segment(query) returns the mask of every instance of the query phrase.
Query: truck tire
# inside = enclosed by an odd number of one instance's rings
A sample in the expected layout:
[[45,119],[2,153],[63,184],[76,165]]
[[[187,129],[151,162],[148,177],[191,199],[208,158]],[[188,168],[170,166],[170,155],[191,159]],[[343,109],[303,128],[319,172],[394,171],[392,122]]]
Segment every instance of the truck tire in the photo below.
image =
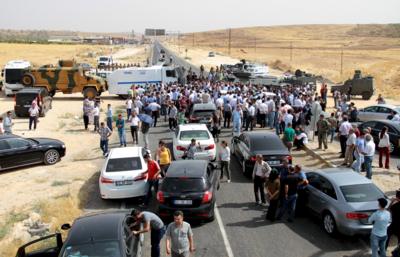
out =
[[369,100],[371,98],[371,94],[368,92],[366,91],[362,93],[362,99],[365,100]]
[[32,74],[28,73],[26,74],[24,74],[21,80],[21,84],[25,85],[23,86],[32,87],[35,83],[35,78]]
[[83,92],[84,97],[89,97],[87,98],[94,99],[96,97],[98,93],[96,89],[92,87],[88,87],[84,89]]

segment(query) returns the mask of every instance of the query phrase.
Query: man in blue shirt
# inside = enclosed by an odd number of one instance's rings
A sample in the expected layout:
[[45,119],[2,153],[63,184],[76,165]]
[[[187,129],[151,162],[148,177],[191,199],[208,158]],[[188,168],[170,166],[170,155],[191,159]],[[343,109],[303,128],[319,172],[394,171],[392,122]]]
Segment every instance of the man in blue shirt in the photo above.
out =
[[379,209],[376,211],[369,217],[368,222],[373,223],[373,227],[371,233],[370,240],[372,253],[372,257],[386,257],[385,245],[387,238],[387,228],[391,220],[391,216],[390,212],[385,209],[387,204],[387,200],[383,198],[379,198],[378,201],[379,205]]
[[124,145],[126,148],[126,143],[125,126],[125,122],[123,118],[122,119],[122,114],[120,114],[119,113],[118,118],[116,121],[116,126],[118,129],[118,133],[120,141],[120,147],[122,147]]

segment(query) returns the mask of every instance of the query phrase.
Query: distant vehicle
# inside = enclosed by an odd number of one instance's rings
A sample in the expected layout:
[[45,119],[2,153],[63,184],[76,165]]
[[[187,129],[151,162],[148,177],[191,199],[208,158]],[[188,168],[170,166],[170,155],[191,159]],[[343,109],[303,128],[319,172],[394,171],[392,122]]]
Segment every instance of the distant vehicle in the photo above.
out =
[[133,67],[122,69],[115,70],[113,73],[108,76],[108,90],[110,94],[114,94],[126,97],[130,88],[134,85],[158,84],[163,83],[165,84],[170,83],[178,82],[179,74],[177,68],[170,66],[154,66],[150,67]]
[[92,75],[85,74],[84,70],[76,64],[74,60],[60,60],[58,66],[47,65],[37,68],[29,68],[24,71],[21,81],[25,87],[40,87],[44,88],[48,91],[50,96],[54,96],[57,91],[59,91],[65,94],[76,93],[81,93],[86,97],[93,98],[99,95],[107,89],[105,81],[102,78]]
[[256,159],[256,155],[259,154],[263,155],[263,159],[273,168],[277,168],[279,170],[282,166],[284,160],[287,159],[291,164],[292,158],[287,148],[283,143],[281,139],[274,133],[270,132],[256,132],[245,132],[238,136],[233,137],[231,143],[231,148],[232,154],[236,157],[238,161],[241,165],[243,174],[248,175],[252,174]]
[[81,256],[128,257],[140,257],[142,250],[141,246],[144,239],[143,233],[139,236],[133,236],[130,227],[134,222],[127,211],[121,210],[119,211],[107,211],[88,214],[76,219],[72,225],[68,224],[63,224],[60,229],[69,230],[68,236],[63,243],[61,232],[45,236],[28,243],[20,247],[15,257],[73,257]]
[[93,69],[93,67],[88,63],[79,63],[77,64],[80,68],[81,66],[84,71],[89,71]]
[[215,53],[213,52],[209,52],[208,57],[215,57]]
[[66,148],[64,143],[56,139],[44,138],[24,138],[14,135],[2,135],[0,138],[0,172],[8,169],[42,163],[48,165],[52,165],[60,161],[61,157],[65,156]]
[[279,86],[280,84],[280,80],[278,77],[274,76],[265,76],[263,77],[250,78],[249,81],[249,82],[254,85],[272,86]]
[[376,146],[378,145],[379,141],[379,136],[380,132],[384,126],[388,127],[388,133],[390,141],[390,147],[389,149],[390,153],[399,152],[400,152],[400,123],[391,121],[389,120],[379,120],[381,121],[375,120],[377,121],[370,121],[364,122],[360,124],[358,126],[361,131],[366,128],[370,127],[372,131],[371,130],[371,135],[373,136]]
[[357,117],[359,121],[381,120],[388,120],[388,117],[391,113],[393,111],[396,113],[400,113],[400,106],[396,106],[392,105],[383,104],[381,105],[374,105],[359,109]]
[[5,66],[1,73],[3,78],[3,86],[5,93],[6,96],[11,96],[21,89],[25,87],[24,86],[21,82],[22,77],[26,70],[30,68],[31,67],[31,63],[27,61],[23,60],[12,60],[14,61],[9,61]]
[[242,78],[251,79],[249,78],[265,77],[269,76],[269,71],[268,66],[262,64],[250,63],[246,62],[246,60],[243,60],[239,63],[238,63],[231,67],[231,73],[235,76],[240,79]]
[[375,92],[374,80],[375,79],[371,76],[362,77],[361,71],[356,69],[354,74],[353,79],[347,79],[343,85],[337,85],[331,86],[331,91],[332,95],[337,89],[341,94],[349,94],[353,96],[361,95],[363,100],[369,100]]
[[99,56],[97,62],[97,67],[100,68],[107,66],[111,66],[113,64],[113,60],[112,56]]
[[195,139],[196,143],[200,143],[201,149],[195,154],[195,158],[198,159],[213,161],[216,160],[216,146],[212,135],[209,130],[205,124],[184,124],[178,126],[173,137],[173,153],[176,160],[180,160],[186,151],[191,142],[191,139]]
[[386,198],[383,192],[370,180],[356,172],[350,169],[344,168],[330,168],[317,171],[305,172],[309,183],[306,189],[307,195],[307,206],[312,213],[322,218],[324,231],[331,235],[337,232],[351,236],[357,234],[370,234],[373,224],[368,222],[369,216],[378,209],[378,204],[377,199],[382,198]]
[[171,217],[175,210],[181,210],[188,219],[202,219],[210,221],[214,219],[214,210],[216,199],[216,194],[220,185],[219,176],[219,170],[215,169],[213,165],[204,160],[182,160],[178,161],[173,161],[170,166],[166,175],[161,184],[157,194],[158,206],[158,213],[160,217],[167,218]]
[[213,103],[199,103],[193,105],[190,115],[190,122],[193,123],[197,123],[206,124],[207,128],[211,129],[212,118],[214,113],[216,110],[216,105]]
[[15,94],[15,98],[14,112],[17,117],[29,117],[29,109],[34,99],[36,99],[40,112],[40,117],[44,117],[48,111],[52,108],[52,98],[48,94],[47,90],[43,88],[29,88],[27,87],[22,89]]
[[142,147],[127,147],[123,148],[115,148],[111,150],[101,170],[99,181],[100,194],[102,199],[118,199],[145,196],[147,192],[147,165],[144,160],[143,156],[146,154],[146,150]]

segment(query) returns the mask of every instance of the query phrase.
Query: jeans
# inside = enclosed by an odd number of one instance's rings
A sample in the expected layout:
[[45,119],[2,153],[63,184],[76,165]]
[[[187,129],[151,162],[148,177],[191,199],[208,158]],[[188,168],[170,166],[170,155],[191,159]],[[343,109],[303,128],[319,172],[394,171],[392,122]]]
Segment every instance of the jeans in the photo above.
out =
[[250,129],[252,132],[254,125],[254,121],[255,117],[253,116],[248,115],[247,120],[246,118],[246,123],[245,130],[247,131],[250,125]]
[[89,116],[85,114],[83,116],[85,130],[89,129],[88,128],[89,120]]
[[159,112],[158,110],[156,111],[152,111],[153,125],[155,128],[157,124],[157,120],[159,116]]
[[330,136],[330,143],[334,142],[333,141],[333,140],[335,133],[336,129],[334,128],[330,128],[329,132]]
[[364,156],[364,161],[366,172],[366,177],[370,179],[372,178],[372,166],[373,156]]
[[343,159],[345,155],[346,147],[347,135],[340,135],[339,139],[340,139],[341,155],[341,156]]
[[32,124],[33,122],[34,128],[35,130],[37,126],[37,116],[32,117],[31,115],[29,118],[29,130],[31,130]]
[[132,126],[130,127],[131,129],[131,133],[133,141],[134,145],[135,143],[138,144],[138,126]]
[[176,128],[177,126],[177,119],[175,118],[169,118],[169,129],[171,130]]
[[263,178],[259,176],[255,176],[254,179],[254,189],[255,199],[258,204],[260,202],[259,195],[260,193],[261,197],[261,201],[262,203],[266,203],[265,197],[264,186],[264,178]]
[[278,136],[281,134],[280,125],[279,121],[276,121],[275,123],[275,127],[276,133]]
[[265,113],[261,114],[259,114],[260,120],[260,127],[263,128],[266,126],[266,117],[267,117]]
[[154,191],[156,195],[158,191],[158,187],[159,181],[157,180],[148,180],[147,183],[148,190],[146,195],[145,197],[144,204],[147,205],[148,205],[152,196],[152,188],[154,188]]
[[241,120],[237,120],[239,121],[234,121],[233,124],[233,132],[236,133],[240,134],[241,126]]
[[142,133],[143,137],[144,144],[144,148],[148,149],[149,146],[148,133]]
[[364,157],[363,155],[358,153],[355,150],[355,155],[356,161],[354,162],[353,163],[351,167],[356,171],[359,172],[361,172],[361,166],[364,161]]
[[324,145],[324,149],[328,149],[327,142],[327,133],[325,132],[318,132],[318,143],[319,147],[317,148],[322,148],[322,144]]
[[278,217],[280,220],[287,210],[288,212],[290,221],[294,219],[296,204],[297,198],[297,194],[292,194],[294,195],[289,195],[287,199],[284,199],[283,205],[280,210]]
[[163,228],[156,230],[158,229],[151,229],[151,257],[160,257],[160,243],[166,231],[164,226]]
[[[372,253],[372,257],[386,257],[385,245],[386,245],[387,236],[380,237],[372,233],[371,232],[370,240]],[[379,254],[378,252],[379,250]]]
[[113,128],[113,118],[111,117],[107,117],[106,121],[108,129],[109,128],[112,132]]
[[221,172],[220,179],[222,179],[224,174],[225,171],[228,180],[232,179],[231,178],[230,174],[229,161],[221,161]]
[[100,147],[103,152],[103,155],[106,155],[108,152],[108,139],[106,140],[100,140]]
[[274,127],[275,116],[275,112],[273,111],[272,111],[268,113],[268,125],[270,128],[271,129],[275,128]]
[[232,112],[226,112],[225,110],[224,115],[224,128],[229,128],[230,126],[231,116],[232,118]]
[[128,120],[131,115],[131,109],[127,109],[127,118]]
[[126,145],[126,135],[124,130],[120,131],[119,129],[118,132],[120,142],[120,146],[124,145],[125,147]]

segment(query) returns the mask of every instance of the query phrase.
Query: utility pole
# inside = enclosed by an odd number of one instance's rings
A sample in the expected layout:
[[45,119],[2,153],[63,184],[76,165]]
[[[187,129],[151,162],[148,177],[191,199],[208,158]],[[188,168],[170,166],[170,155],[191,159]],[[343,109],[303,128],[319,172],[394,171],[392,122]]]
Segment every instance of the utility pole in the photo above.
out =
[[230,56],[231,52],[231,30],[229,27],[228,32],[228,53]]
[[290,62],[292,62],[293,58],[293,44],[294,43],[290,42]]
[[193,40],[192,45],[194,48],[195,44],[195,33],[193,33],[193,39],[192,37]]
[[257,51],[257,39],[255,36],[254,41],[254,50],[256,54]]
[[342,80],[343,70],[343,48],[341,49],[340,62],[340,77]]

